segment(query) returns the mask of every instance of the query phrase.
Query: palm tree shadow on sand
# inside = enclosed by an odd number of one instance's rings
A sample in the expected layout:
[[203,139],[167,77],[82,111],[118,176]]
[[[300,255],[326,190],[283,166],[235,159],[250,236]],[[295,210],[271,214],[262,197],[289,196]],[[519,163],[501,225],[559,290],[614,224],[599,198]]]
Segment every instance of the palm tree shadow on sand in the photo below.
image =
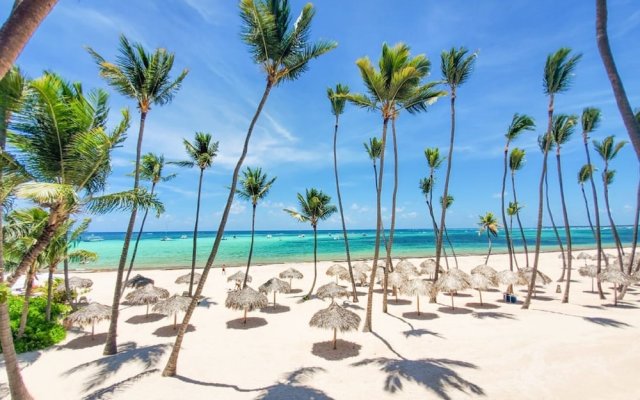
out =
[[335,361],[358,356],[362,347],[362,346],[353,342],[338,339],[336,342],[336,349],[333,349],[333,342],[329,341],[314,343],[311,351],[313,355],[317,356],[330,361]]

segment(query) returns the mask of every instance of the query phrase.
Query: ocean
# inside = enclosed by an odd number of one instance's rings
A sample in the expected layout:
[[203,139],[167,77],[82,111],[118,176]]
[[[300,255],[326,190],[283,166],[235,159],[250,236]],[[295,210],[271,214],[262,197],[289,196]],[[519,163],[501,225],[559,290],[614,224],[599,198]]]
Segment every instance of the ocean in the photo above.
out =
[[[190,267],[191,261],[193,232],[174,231],[170,232],[144,232],[141,238],[134,268],[169,268]],[[290,231],[256,231],[252,265],[291,262],[313,262],[313,232],[309,230]],[[72,264],[71,269],[113,269],[117,267],[124,240],[124,232],[93,232],[83,235],[76,248],[98,253],[98,261],[86,264]],[[394,235],[393,257],[429,257],[435,255],[434,235],[432,230],[420,229],[397,229]],[[226,231],[214,265],[236,266],[246,264],[252,234],[248,231]],[[448,233],[457,255],[486,254],[488,247],[487,234],[479,235],[477,228],[449,228]],[[318,261],[342,261],[346,259],[341,230],[318,230]],[[352,259],[372,259],[375,242],[375,230],[351,230],[348,234]],[[197,267],[203,267],[210,253],[216,233],[210,231],[198,233]],[[574,227],[571,231],[574,249],[595,248],[595,242],[590,227]],[[557,242],[552,228],[544,228],[542,232],[542,250],[547,251],[558,250]],[[618,230],[624,245],[630,245],[633,230],[632,226],[620,226]],[[493,240],[493,253],[503,253],[507,251],[505,237],[501,236]],[[524,230],[530,254],[534,250],[536,229],[530,228]],[[614,243],[610,228],[604,228],[602,232],[603,246],[612,247]],[[513,241],[517,251],[523,252],[521,236],[518,230]],[[131,256],[137,231],[135,232],[128,252]],[[447,244],[447,254],[451,254]],[[565,229],[560,229],[561,236]]]

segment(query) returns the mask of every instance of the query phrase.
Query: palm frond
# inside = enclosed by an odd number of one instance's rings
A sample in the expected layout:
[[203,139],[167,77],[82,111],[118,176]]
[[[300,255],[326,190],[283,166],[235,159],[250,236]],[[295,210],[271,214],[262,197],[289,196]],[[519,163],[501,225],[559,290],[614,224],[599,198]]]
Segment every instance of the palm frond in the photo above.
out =
[[569,89],[573,76],[573,72],[582,56],[581,54],[574,55],[570,57],[571,49],[567,48],[561,48],[554,53],[548,55],[545,65],[543,77],[543,86],[545,94],[549,95],[563,92]]
[[588,134],[594,131],[599,126],[601,118],[601,111],[597,108],[591,107],[587,107],[583,109],[581,117],[581,121],[583,133],[588,136]]
[[522,133],[526,131],[531,131],[535,129],[535,123],[533,118],[525,114],[521,115],[522,114],[515,113],[505,135],[508,141],[514,140]]
[[90,198],[86,203],[86,207],[89,212],[96,214],[104,214],[116,211],[129,211],[136,207],[143,210],[154,210],[157,216],[161,215],[164,211],[164,205],[158,199],[156,195],[151,195],[145,188],[137,188],[139,189],[113,193],[97,197]]

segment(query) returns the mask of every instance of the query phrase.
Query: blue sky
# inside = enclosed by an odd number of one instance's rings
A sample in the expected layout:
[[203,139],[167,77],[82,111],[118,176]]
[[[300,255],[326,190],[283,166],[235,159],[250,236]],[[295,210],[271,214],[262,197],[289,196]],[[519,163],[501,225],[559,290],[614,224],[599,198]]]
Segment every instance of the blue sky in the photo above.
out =
[[[306,228],[283,213],[282,208],[296,206],[295,194],[314,186],[335,197],[332,156],[333,121],[325,89],[339,82],[349,85],[352,91],[364,91],[354,60],[365,55],[377,61],[382,43],[407,42],[415,54],[424,53],[433,61],[431,80],[440,80],[440,51],[456,45],[479,51],[475,71],[459,91],[457,103],[457,131],[450,191],[456,199],[446,219],[451,227],[474,227],[480,214],[490,210],[499,215],[503,136],[514,112],[530,114],[539,123],[536,132],[523,135],[514,145],[527,149],[527,164],[517,178],[524,225],[534,226],[537,207],[537,188],[541,159],[535,140],[546,125],[547,100],[542,91],[542,71],[546,55],[564,45],[584,54],[570,91],[556,98],[556,112],[579,114],[586,105],[602,108],[603,122],[593,138],[598,139],[611,134],[626,140],[626,134],[595,44],[594,3],[586,0],[560,1],[402,1],[391,7],[386,0],[355,1],[327,0],[317,1],[312,37],[336,40],[339,48],[313,62],[309,71],[296,82],[283,84],[272,92],[255,132],[245,165],[260,166],[270,175],[279,177],[267,201],[259,206],[256,229],[295,229]],[[45,70],[55,70],[67,79],[81,81],[86,88],[103,87],[110,91],[113,118],[123,106],[135,111],[135,104],[107,87],[84,48],[89,45],[108,59],[115,58],[119,33],[150,48],[164,47],[176,53],[176,69],[189,68],[190,72],[172,104],[150,111],[143,144],[144,150],[162,153],[170,160],[184,159],[183,138],[191,139],[196,131],[210,132],[221,146],[213,168],[205,172],[201,230],[216,230],[227,193],[231,172],[241,149],[243,138],[264,86],[264,79],[239,37],[240,22],[235,1],[183,0],[112,2],[62,0],[29,43],[17,63],[33,78]],[[428,227],[426,206],[417,186],[427,171],[422,149],[436,146],[446,153],[449,139],[449,98],[444,98],[422,115],[401,115],[397,123],[400,151],[398,208],[398,228]],[[361,143],[382,132],[380,116],[349,106],[340,121],[339,156],[344,205],[349,229],[375,227],[375,197],[371,165]],[[640,59],[636,43],[640,33],[640,8],[635,0],[610,0],[609,29],[614,55],[633,107],[640,107]],[[196,199],[197,171],[172,168],[180,177],[157,188],[168,212],[159,219],[149,219],[148,230],[192,230]],[[619,225],[632,223],[639,167],[631,146],[627,145],[612,166],[618,172],[610,193],[612,214]],[[563,168],[571,224],[586,225],[586,216],[576,177],[578,168],[586,162],[580,135],[578,131],[563,151]],[[108,185],[111,191],[127,190],[133,184],[129,174],[134,157],[138,118],[134,118],[127,142],[114,154],[114,169]],[[237,198],[226,229],[250,229],[250,206]],[[127,215],[94,216],[92,231],[122,231],[126,228]],[[552,201],[557,220],[561,219],[554,158],[550,178]],[[322,223],[320,228],[338,229],[338,217]],[[385,215],[390,213],[391,191],[384,191]],[[1,3],[0,18],[6,18],[11,2]],[[292,0],[292,11],[297,15],[304,2]],[[436,192],[441,192],[445,174],[442,170]],[[390,190],[393,181],[389,173],[384,186]]]

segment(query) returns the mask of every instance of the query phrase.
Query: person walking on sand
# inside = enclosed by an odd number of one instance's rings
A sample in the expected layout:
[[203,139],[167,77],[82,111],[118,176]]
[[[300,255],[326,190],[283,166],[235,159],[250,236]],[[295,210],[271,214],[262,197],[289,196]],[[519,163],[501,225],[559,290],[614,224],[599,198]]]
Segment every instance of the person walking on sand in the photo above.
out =
[[226,266],[224,263],[222,266],[222,275],[225,275],[226,277],[226,272],[225,268]]

